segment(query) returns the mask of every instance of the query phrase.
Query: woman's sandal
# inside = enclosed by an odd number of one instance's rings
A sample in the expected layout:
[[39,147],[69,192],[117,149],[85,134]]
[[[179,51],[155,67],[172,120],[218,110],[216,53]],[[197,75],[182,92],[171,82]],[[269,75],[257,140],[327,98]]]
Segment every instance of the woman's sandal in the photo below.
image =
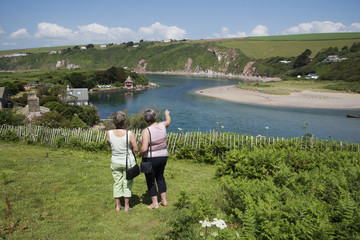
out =
[[167,206],[167,202],[160,201],[159,204],[160,205],[161,205],[166,207]]
[[118,212],[124,208],[123,206],[120,206],[120,209],[117,209],[115,205],[116,211],[117,212]]
[[151,204],[152,205],[147,206],[147,209],[155,209],[159,208],[159,205],[155,205]]
[[129,210],[124,210],[125,213],[133,210],[132,209],[132,208],[127,209]]

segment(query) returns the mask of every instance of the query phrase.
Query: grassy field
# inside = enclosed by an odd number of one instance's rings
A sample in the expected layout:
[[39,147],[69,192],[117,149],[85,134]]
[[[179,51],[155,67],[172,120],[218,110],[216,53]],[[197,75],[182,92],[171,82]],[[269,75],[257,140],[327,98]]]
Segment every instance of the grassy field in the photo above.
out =
[[[147,194],[145,176],[142,174],[134,180],[133,194],[130,205],[134,208],[130,213],[115,212],[115,205],[112,195],[112,187],[113,181],[110,169],[110,153],[94,153],[53,148],[0,142],[0,177],[0,207],[1,211],[0,220],[0,226],[6,227],[10,223],[19,222],[14,232],[10,235],[12,239],[155,239],[163,236],[170,229],[168,223],[177,216],[179,211],[173,206],[182,190],[186,191],[192,202],[200,196],[205,197],[213,203],[222,198],[214,177],[215,167],[170,159],[167,164],[165,176],[167,180],[169,206],[154,210],[149,210],[145,208],[151,202]],[[7,196],[11,205],[12,218],[8,218],[6,212],[8,208],[5,200]]]
[[289,40],[293,41],[297,41],[312,40],[310,41],[319,40],[325,40],[346,39],[360,39],[360,32],[346,32],[344,33],[323,33],[305,34],[285,35],[269,36],[253,37],[249,37],[246,39],[253,40],[264,40],[275,41],[279,40],[284,41]]
[[[334,81],[330,81],[300,80],[288,80],[284,81],[277,81],[271,82],[261,83],[247,82],[236,86],[239,88],[255,91],[258,89],[261,89],[263,93],[279,95],[290,95],[291,92],[299,92],[307,90],[311,91],[322,92],[340,92],[334,90],[328,89],[327,86],[334,85]],[[342,81],[336,81],[340,83]]]
[[228,48],[237,48],[241,50],[244,54],[255,59],[275,57],[277,56],[286,57],[291,57],[299,55],[307,49],[310,49],[312,52],[312,57],[314,57],[318,51],[324,48],[336,47],[340,50],[345,46],[351,47],[354,42],[359,42],[360,38],[354,39],[344,39],[322,40],[308,40],[304,41],[300,40],[256,40],[255,38],[237,40],[227,41],[223,41],[217,45]]

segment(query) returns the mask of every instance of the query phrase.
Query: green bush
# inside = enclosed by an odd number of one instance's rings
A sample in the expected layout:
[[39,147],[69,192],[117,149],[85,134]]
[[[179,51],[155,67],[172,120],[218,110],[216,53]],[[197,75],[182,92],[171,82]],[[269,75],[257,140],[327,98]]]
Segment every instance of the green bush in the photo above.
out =
[[360,237],[360,194],[360,152],[344,152],[328,150],[324,152],[308,151],[303,151],[296,148],[264,149],[245,150],[234,150],[227,152],[224,158],[220,160],[217,170],[217,176],[221,177],[222,185],[225,191],[223,206],[228,215],[234,217],[234,221],[241,225],[240,236],[246,239],[266,239],[281,238],[288,239],[292,238],[301,239],[356,239]]
[[20,114],[16,114],[13,110],[9,109],[2,109],[4,110],[0,110],[0,125],[4,125],[3,124],[7,125],[11,125],[15,126],[22,125],[25,119],[25,116]]
[[0,140],[15,142],[19,141],[20,139],[19,137],[14,131],[10,130],[6,130],[0,134]]

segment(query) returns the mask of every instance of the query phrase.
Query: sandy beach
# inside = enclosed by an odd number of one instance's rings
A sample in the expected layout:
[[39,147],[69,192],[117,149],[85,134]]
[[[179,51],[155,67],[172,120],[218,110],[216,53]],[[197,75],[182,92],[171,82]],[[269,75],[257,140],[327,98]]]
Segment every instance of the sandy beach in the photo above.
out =
[[338,93],[316,92],[311,91],[293,92],[289,95],[279,95],[265,94],[261,92],[241,89],[234,86],[224,86],[220,87],[217,87],[200,90],[195,93],[202,95],[240,103],[273,106],[308,108],[331,109],[360,109],[360,94],[346,93]]

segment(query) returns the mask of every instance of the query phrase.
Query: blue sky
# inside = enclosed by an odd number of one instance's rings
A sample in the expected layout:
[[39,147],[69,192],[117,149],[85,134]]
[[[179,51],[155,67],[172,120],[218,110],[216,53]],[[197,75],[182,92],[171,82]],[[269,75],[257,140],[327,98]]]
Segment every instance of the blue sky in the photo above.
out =
[[98,1],[92,0],[0,0],[0,50],[69,45],[77,45],[93,43],[118,43],[143,40],[190,39],[207,39],[256,36],[330,32],[360,32],[360,0],[304,0],[300,1],[282,0],[225,0],[221,1],[205,0],[183,0],[179,1],[163,0],[139,0],[135,1],[105,0]]

